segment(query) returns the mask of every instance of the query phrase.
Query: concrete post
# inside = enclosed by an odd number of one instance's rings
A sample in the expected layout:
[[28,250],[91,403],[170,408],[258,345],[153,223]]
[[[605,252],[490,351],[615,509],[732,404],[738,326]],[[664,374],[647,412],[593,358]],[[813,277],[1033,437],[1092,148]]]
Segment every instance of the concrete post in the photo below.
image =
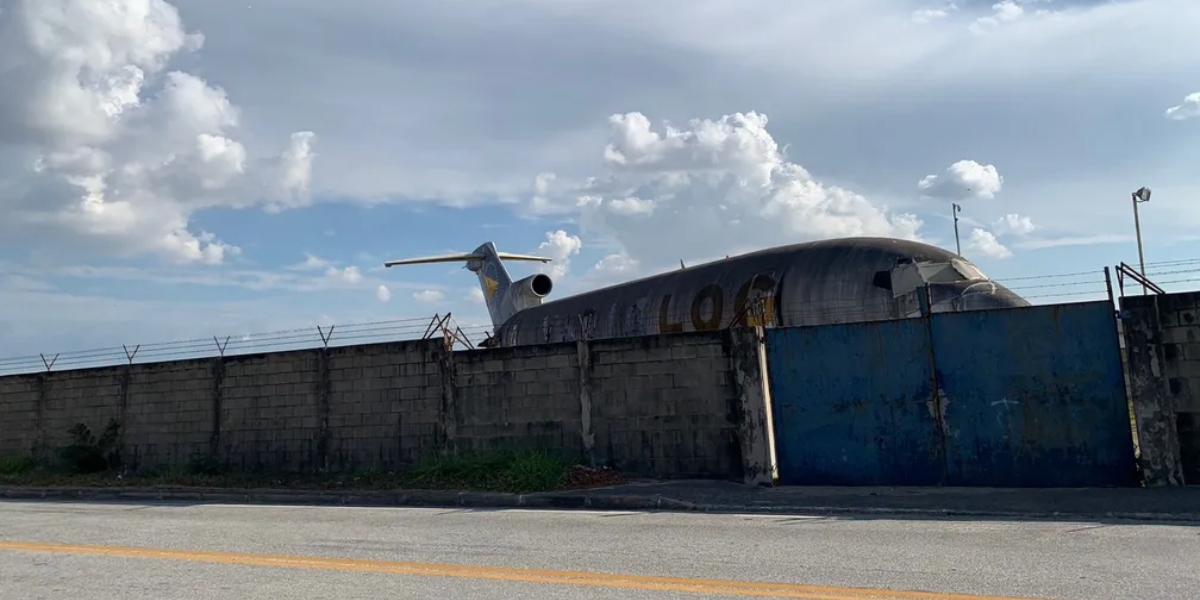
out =
[[444,456],[451,456],[457,453],[457,429],[458,421],[456,404],[457,388],[457,377],[454,352],[439,341],[437,345],[429,350],[433,354],[439,368],[441,395],[438,414],[438,423],[439,453]]
[[754,485],[773,485],[778,476],[776,460],[770,390],[769,386],[764,331],[761,327],[730,329],[732,370],[740,404],[739,436],[743,465],[743,483]]
[[592,420],[592,364],[589,343],[585,340],[578,340],[576,345],[578,364],[578,377],[581,424],[582,447],[586,458],[591,466],[595,466],[595,441]]
[[316,365],[318,372],[315,389],[319,418],[316,444],[317,454],[314,465],[317,470],[323,471],[330,469],[330,423],[332,386],[330,376],[330,359],[328,347],[315,350],[317,360]]
[[1157,297],[1152,297],[1152,305],[1122,310],[1125,315],[1124,330],[1128,364],[1129,385],[1140,452],[1139,460],[1144,486],[1151,487],[1183,485],[1183,479],[1178,436],[1175,424],[1174,401],[1166,389],[1164,369],[1165,358],[1162,345],[1162,328],[1158,314]]

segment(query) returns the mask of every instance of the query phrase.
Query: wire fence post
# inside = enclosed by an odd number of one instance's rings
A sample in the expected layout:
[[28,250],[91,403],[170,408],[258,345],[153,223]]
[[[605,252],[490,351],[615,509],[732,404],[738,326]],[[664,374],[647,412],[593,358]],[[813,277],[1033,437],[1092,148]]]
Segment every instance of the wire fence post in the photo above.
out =
[[214,343],[218,349],[218,353],[220,357],[224,357],[225,350],[228,346],[231,336],[227,336],[223,345],[216,336],[213,336]]
[[424,334],[422,335],[422,339],[427,339],[430,335],[440,323],[440,312],[431,318],[429,323],[425,330]]
[[40,353],[39,355],[45,368],[47,372],[51,371],[53,366],[57,361],[60,356],[57,352],[52,359],[48,361],[47,360],[44,354]]
[[131,352],[125,344],[122,344],[122,349],[124,350],[125,354],[128,364],[132,365],[135,356],[140,349],[140,344],[136,345],[132,352]]
[[1107,294],[1109,301],[1116,306],[1113,289],[1110,270],[1107,264],[1103,269]]
[[327,349],[330,338],[331,339],[335,326],[336,325],[331,325],[327,333],[322,328],[322,327],[318,325],[317,328],[322,341],[323,347]]

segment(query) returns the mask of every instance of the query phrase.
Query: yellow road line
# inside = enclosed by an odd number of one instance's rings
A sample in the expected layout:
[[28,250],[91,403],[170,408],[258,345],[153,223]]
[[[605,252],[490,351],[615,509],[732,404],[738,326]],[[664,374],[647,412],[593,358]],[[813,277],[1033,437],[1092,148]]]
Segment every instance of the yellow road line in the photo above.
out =
[[541,583],[756,597],[789,598],[811,600],[1021,600],[1014,598],[927,592],[721,580],[526,569],[337,558],[310,557],[152,548],[145,548],[0,540],[0,550],[133,558],[147,558],[236,565],[297,568],[308,569],[499,580],[524,583]]

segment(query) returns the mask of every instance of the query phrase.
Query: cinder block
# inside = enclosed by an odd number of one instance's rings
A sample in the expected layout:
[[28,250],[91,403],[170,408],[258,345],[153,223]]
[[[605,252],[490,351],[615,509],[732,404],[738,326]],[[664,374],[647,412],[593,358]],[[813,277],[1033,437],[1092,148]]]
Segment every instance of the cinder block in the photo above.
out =
[[1186,326],[1172,327],[1164,330],[1162,340],[1164,343],[1185,344],[1195,342],[1200,342],[1200,325],[1195,326]]
[[553,355],[545,359],[545,366],[548,368],[568,368],[572,366],[572,359],[574,352],[570,355],[562,354]]
[[687,345],[675,346],[671,348],[671,360],[674,361],[689,360],[699,358],[699,353],[697,349],[698,344],[689,344]]
[[648,361],[634,364],[635,374],[640,376],[659,375],[669,375],[676,372],[681,365],[671,361],[658,361],[652,362]]
[[635,386],[640,389],[649,390],[656,390],[675,387],[675,376],[667,373],[652,375],[634,377]]

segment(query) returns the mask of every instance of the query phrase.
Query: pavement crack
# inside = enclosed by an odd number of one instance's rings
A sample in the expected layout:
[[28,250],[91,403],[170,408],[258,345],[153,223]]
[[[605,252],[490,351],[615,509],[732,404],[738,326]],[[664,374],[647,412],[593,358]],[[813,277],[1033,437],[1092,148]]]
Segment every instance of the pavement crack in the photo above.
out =
[[1075,528],[1069,529],[1063,532],[1065,534],[1073,533],[1097,529],[1105,528],[1109,528],[1111,525],[1101,524],[1094,525],[1086,526]]

